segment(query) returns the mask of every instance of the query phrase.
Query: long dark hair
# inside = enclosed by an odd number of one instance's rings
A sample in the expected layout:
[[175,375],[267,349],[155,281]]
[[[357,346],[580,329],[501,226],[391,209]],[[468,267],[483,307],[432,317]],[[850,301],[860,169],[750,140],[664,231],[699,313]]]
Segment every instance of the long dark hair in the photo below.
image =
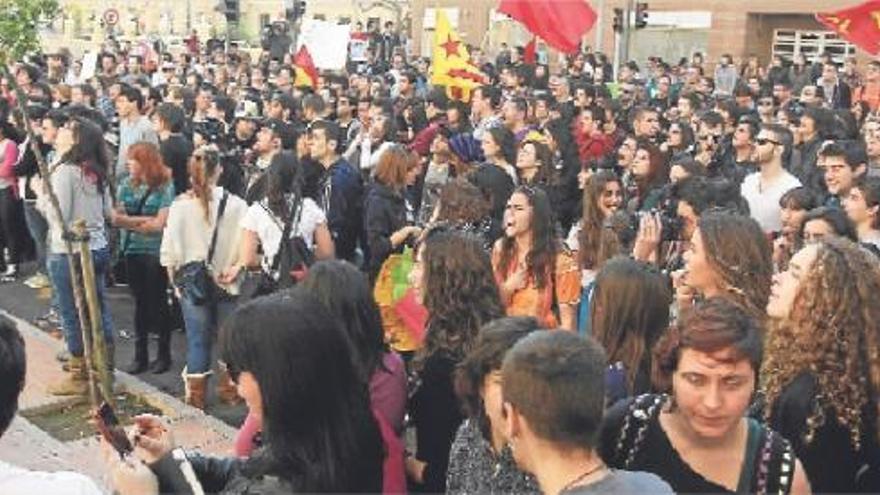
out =
[[599,207],[599,202],[607,184],[616,182],[620,184],[622,190],[622,182],[612,170],[599,170],[591,176],[584,189],[581,228],[578,237],[578,256],[582,269],[595,269],[601,261],[599,258],[600,244],[606,219],[602,217],[602,213]]
[[338,322],[318,299],[301,288],[297,288],[254,300],[242,306],[224,322],[219,338],[220,354],[231,370],[251,372],[258,384],[262,398],[264,446],[245,464],[244,472],[250,477],[265,475],[277,476],[289,482],[294,492],[379,492],[382,488],[382,464],[384,455],[380,433],[371,412],[367,385],[361,378],[350,357],[350,347],[344,332]]
[[73,138],[73,145],[62,157],[63,161],[80,166],[87,177],[95,182],[99,192],[103,194],[111,164],[105,143],[103,138],[103,134],[99,126],[86,119],[73,117],[67,123],[71,130]]
[[380,311],[374,299],[367,279],[364,274],[351,264],[340,260],[320,261],[312,266],[307,277],[303,282],[303,286],[318,298],[339,319],[347,333],[353,347],[352,351],[356,365],[363,381],[368,382],[374,373],[382,364],[383,356],[389,350],[385,343]]
[[517,148],[514,134],[509,130],[507,128],[498,126],[499,127],[490,127],[487,132],[491,136],[493,140],[500,149],[500,153],[508,165],[515,165],[516,159]]
[[668,281],[659,271],[647,264],[624,257],[616,257],[606,263],[597,276],[595,289],[591,302],[591,327],[595,337],[607,352],[609,363],[622,362],[626,370],[628,390],[633,393],[641,393],[647,390],[634,390],[635,381],[640,370],[648,376],[650,372],[650,350],[669,323],[669,307],[672,301],[672,295]]
[[267,205],[270,211],[278,218],[287,218],[289,212],[289,208],[287,198],[288,193],[294,192],[294,182],[301,174],[297,174],[297,161],[296,156],[292,153],[286,151],[275,154],[266,173],[267,177],[266,193]]
[[430,230],[419,248],[422,252],[423,269],[424,304],[429,313],[428,328],[425,344],[416,361],[417,370],[425,359],[437,352],[444,352],[460,360],[470,351],[480,327],[484,324],[505,314],[493,274],[490,258],[483,246],[481,237],[441,226]]
[[[526,256],[526,262],[529,273],[534,278],[537,288],[543,288],[552,276],[552,269],[559,246],[553,223],[553,214],[547,194],[541,189],[528,186],[521,186],[514,190],[513,194],[522,194],[527,197],[532,210],[531,226],[532,238],[531,250]],[[508,274],[511,264],[515,262],[515,239],[504,235],[501,242],[501,249],[499,267],[502,274]]]

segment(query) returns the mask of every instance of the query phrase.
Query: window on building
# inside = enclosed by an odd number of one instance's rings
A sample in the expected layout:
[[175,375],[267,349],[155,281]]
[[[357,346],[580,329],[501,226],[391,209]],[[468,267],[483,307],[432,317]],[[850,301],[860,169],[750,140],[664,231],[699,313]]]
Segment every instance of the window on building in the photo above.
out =
[[313,19],[322,21],[326,21],[326,15],[324,14],[314,14],[312,17]]
[[835,32],[827,31],[792,30],[778,29],[774,31],[773,55],[779,55],[790,61],[795,54],[802,53],[805,57],[808,63],[812,63],[820,54],[826,51],[832,55],[832,60],[841,65],[846,57],[855,55],[856,47],[852,44],[840,38]]
[[260,20],[260,26],[263,27],[268,26],[271,22],[269,14],[260,14],[259,18]]

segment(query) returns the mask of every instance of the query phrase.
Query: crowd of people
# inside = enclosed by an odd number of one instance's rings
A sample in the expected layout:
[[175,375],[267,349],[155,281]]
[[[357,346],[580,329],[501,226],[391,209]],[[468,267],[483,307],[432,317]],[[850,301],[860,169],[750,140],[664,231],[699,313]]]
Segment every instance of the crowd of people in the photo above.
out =
[[[87,370],[70,274],[67,235],[74,220],[86,221],[105,339],[112,358],[117,334],[107,306],[107,284],[127,284],[135,301],[133,373],[167,373],[174,361],[184,361],[185,402],[204,410],[211,374],[223,402],[245,401],[248,411],[230,459],[207,457],[175,447],[170,427],[154,416],[137,417],[133,432],[135,455],[110,461],[113,485],[120,493],[431,492],[467,493],[880,492],[880,305],[872,302],[880,287],[880,61],[836,63],[827,52],[810,61],[774,56],[767,67],[752,55],[738,68],[729,54],[710,64],[699,52],[674,64],[655,57],[614,68],[603,53],[583,51],[552,65],[525,60],[523,48],[503,49],[494,60],[474,46],[469,55],[487,78],[465,101],[430,83],[430,64],[389,41],[343,72],[322,72],[312,86],[298,86],[290,55],[253,57],[233,47],[162,55],[157,63],[114,50],[102,52],[96,76],[84,81],[66,52],[28,58],[12,70],[26,102],[4,80],[0,111],[0,219],[5,281],[15,281],[22,263],[33,258],[38,268],[24,283],[53,289],[52,310],[40,323],[63,329],[67,378],[51,390],[58,395],[84,394]],[[10,322],[0,322],[0,366],[4,379],[0,427],[8,424],[24,381],[22,344]],[[170,335],[177,321],[186,334],[186,349],[172,349]],[[24,493],[0,476],[0,492]],[[48,177],[37,167],[37,154],[48,157]],[[29,474],[0,465],[23,481]],[[159,336],[151,362],[150,334]]]

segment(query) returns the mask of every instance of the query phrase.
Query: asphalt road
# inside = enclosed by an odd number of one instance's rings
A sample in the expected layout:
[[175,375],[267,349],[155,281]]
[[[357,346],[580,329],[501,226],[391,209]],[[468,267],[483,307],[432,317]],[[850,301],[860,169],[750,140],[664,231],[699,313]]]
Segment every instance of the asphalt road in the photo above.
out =
[[[22,267],[22,273],[14,283],[0,283],[0,307],[20,318],[30,321],[48,312],[51,292],[47,290],[36,290],[29,288],[22,283],[33,271],[35,265],[29,264]],[[108,303],[115,328],[116,356],[117,367],[124,368],[133,360],[134,347],[132,338],[133,332],[134,301],[127,286],[118,286],[108,289]],[[180,375],[185,363],[186,343],[185,335],[181,329],[174,329],[172,333],[172,367],[168,372],[157,375],[148,371],[139,375],[139,378],[165,392],[182,398],[184,394],[183,382]],[[215,395],[214,381],[210,381],[207,412],[235,427],[240,426],[247,409],[242,405],[232,407],[218,402]],[[155,339],[151,339],[150,348],[151,359],[155,357],[156,347]]]

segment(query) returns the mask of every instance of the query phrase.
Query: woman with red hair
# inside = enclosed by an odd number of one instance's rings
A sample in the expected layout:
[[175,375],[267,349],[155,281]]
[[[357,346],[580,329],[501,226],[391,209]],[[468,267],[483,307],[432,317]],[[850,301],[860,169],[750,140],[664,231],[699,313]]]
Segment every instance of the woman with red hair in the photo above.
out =
[[161,266],[159,256],[163,230],[168,216],[168,210],[175,197],[175,191],[170,169],[163,163],[158,146],[147,142],[139,142],[130,146],[127,151],[127,174],[120,179],[117,195],[117,203],[112,216],[113,225],[121,229],[120,252],[126,264],[130,287],[135,299],[135,354],[133,363],[125,370],[133,374],[143,373],[148,367],[148,335],[152,331],[159,335],[158,355],[152,366],[153,373],[164,373],[170,368],[170,345],[169,310],[166,297],[168,283],[165,269]]

